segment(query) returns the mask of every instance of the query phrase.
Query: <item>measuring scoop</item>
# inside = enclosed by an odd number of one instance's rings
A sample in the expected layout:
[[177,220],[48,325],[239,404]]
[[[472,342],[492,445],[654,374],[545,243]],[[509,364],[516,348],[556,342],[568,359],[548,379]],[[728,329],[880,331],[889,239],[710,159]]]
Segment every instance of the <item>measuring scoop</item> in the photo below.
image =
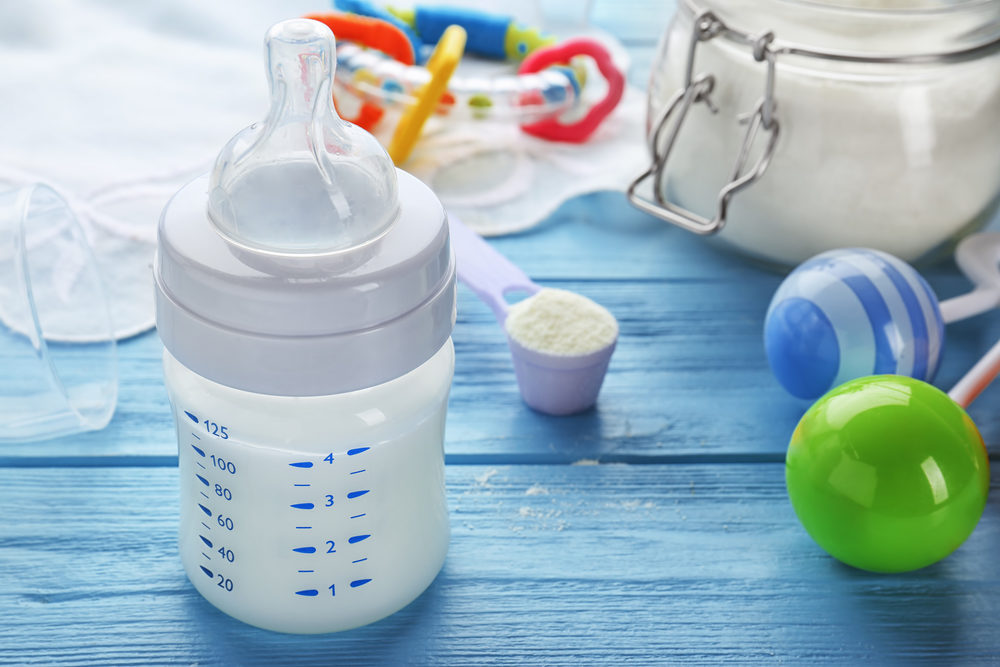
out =
[[524,272],[453,216],[449,216],[451,243],[456,255],[458,278],[490,307],[506,335],[521,396],[528,405],[537,411],[552,415],[568,415],[584,411],[595,403],[616,344],[617,339],[605,347],[585,355],[559,355],[542,352],[524,347],[508,333],[506,323],[509,307],[505,297],[510,292],[525,292],[533,296],[542,288],[528,278]]

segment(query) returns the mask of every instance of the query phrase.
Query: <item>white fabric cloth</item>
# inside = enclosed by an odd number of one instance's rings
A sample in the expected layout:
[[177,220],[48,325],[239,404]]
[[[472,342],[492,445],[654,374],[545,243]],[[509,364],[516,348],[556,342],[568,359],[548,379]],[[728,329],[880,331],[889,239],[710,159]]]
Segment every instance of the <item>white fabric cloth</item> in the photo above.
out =
[[644,139],[645,95],[629,86],[619,106],[585,143],[577,144],[546,141],[524,133],[515,124],[468,122],[457,127],[441,123],[429,124],[404,167],[432,187],[449,210],[482,235],[492,236],[521,232],[539,224],[567,200],[577,195],[604,190],[625,190],[633,179],[647,167],[649,156]]
[[169,196],[194,175],[208,169],[217,151],[238,130],[263,116],[267,108],[267,91],[261,55],[263,34],[272,23],[323,7],[319,2],[209,2],[177,0],[135,3],[124,0],[39,0],[3,3],[0,24],[0,190],[39,180],[52,186],[72,203],[92,243],[108,288],[118,338],[149,330],[154,325],[151,263],[158,217]]

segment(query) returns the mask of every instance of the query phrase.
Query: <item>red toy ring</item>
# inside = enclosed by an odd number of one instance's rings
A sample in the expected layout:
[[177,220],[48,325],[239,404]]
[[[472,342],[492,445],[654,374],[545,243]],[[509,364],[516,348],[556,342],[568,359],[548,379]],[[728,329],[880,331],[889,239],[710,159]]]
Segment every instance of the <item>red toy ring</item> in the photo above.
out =
[[551,140],[578,143],[584,142],[591,135],[610,112],[616,107],[624,92],[624,77],[614,64],[608,51],[597,41],[587,38],[575,38],[553,46],[537,50],[524,60],[518,71],[519,74],[535,73],[551,65],[568,63],[573,56],[584,55],[591,57],[607,82],[608,90],[604,98],[592,107],[585,116],[575,123],[565,125],[552,118],[521,126],[523,131],[538,137]]

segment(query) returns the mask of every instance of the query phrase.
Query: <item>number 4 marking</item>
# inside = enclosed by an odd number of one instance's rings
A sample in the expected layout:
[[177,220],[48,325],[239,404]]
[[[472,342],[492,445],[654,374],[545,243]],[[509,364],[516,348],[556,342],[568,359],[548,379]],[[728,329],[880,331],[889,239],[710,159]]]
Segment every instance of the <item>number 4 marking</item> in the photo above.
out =
[[328,463],[332,464],[334,460],[333,453],[329,453],[323,460]]

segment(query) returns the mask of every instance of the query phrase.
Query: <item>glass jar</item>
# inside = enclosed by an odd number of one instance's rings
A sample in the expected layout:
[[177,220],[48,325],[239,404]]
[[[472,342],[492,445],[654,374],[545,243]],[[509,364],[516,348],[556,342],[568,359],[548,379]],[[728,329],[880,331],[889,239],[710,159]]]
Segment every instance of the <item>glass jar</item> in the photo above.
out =
[[[679,8],[660,45],[650,81],[647,131],[654,163],[629,189],[630,200],[638,207],[698,234],[717,235],[719,241],[757,259],[784,265],[796,264],[821,251],[860,245],[886,251],[915,262],[987,223],[1000,205],[1000,0],[680,0]],[[652,181],[652,194],[647,196],[644,181]]]

